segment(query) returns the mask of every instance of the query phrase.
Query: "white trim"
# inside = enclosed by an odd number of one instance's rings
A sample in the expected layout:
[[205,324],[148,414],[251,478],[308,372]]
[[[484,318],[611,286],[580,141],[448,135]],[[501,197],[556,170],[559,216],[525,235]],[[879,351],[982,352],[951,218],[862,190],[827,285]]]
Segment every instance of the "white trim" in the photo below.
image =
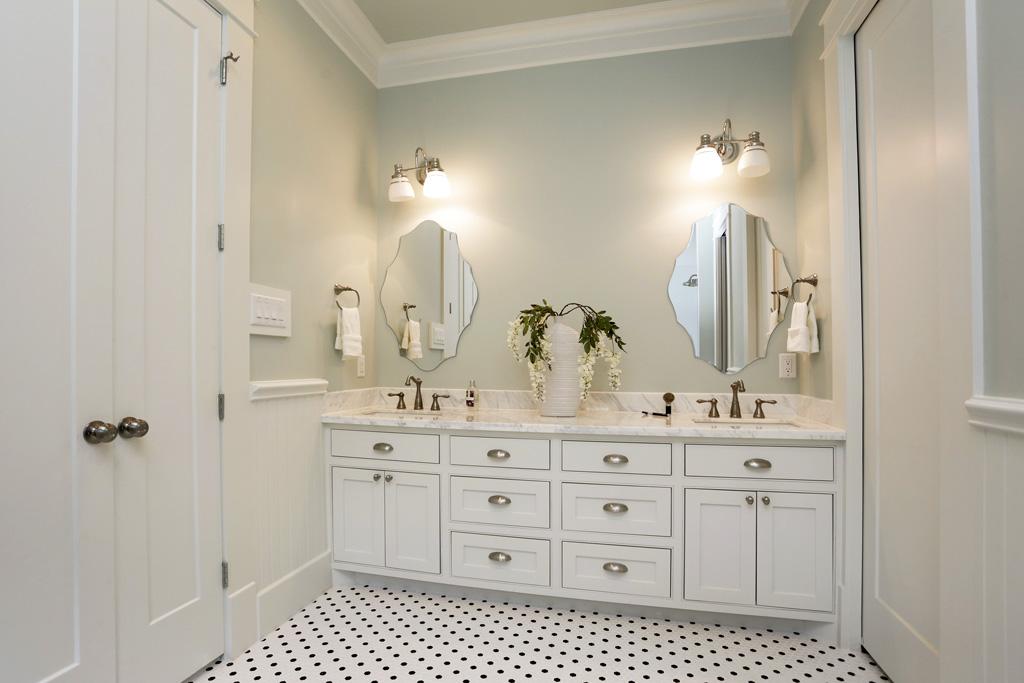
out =
[[314,20],[331,39],[375,86],[378,81],[379,63],[386,47],[384,41],[354,0],[296,0],[299,4]]
[[986,430],[1017,434],[1024,434],[1024,400],[1009,398],[978,395],[966,401],[965,406],[967,410],[969,424]]
[[965,18],[966,100],[969,176],[969,214],[971,253],[971,272],[970,277],[972,322],[972,388],[974,395],[983,394],[985,387],[985,298],[984,271],[984,211],[982,203],[980,108],[980,78],[978,48],[977,11],[975,0],[965,0]]
[[707,45],[790,36],[810,0],[671,0],[448,34],[386,44],[354,0],[296,0],[377,88],[389,87],[539,66]]
[[309,379],[296,379],[265,381],[250,381],[250,400],[254,401],[326,394],[328,384],[327,379],[311,378]]
[[264,637],[310,603],[318,596],[330,588],[332,583],[331,552],[329,548],[262,589],[257,593],[258,627],[259,637]]

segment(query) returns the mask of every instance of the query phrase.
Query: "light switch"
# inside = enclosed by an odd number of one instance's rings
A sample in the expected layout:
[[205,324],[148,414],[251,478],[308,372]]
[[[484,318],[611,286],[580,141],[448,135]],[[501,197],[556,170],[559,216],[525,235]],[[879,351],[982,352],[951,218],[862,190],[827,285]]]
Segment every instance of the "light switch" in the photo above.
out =
[[291,336],[291,293],[285,290],[279,290],[256,284],[250,284],[250,334],[257,335],[282,336]]

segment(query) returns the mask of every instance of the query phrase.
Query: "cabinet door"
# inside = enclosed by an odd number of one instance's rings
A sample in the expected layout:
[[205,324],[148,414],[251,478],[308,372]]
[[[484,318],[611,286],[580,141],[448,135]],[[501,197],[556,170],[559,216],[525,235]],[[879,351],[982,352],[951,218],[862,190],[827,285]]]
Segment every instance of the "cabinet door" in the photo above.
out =
[[334,560],[383,567],[385,560],[385,485],[382,472],[350,468],[332,467],[333,533]]
[[684,583],[686,599],[734,604],[753,605],[755,600],[755,563],[757,512],[754,492],[688,489],[685,493],[685,538]]
[[390,472],[385,475],[386,548],[385,552],[386,564],[389,568],[435,573],[440,573],[440,522],[439,475]]
[[757,571],[757,604],[763,606],[828,611],[833,609],[833,525],[832,496],[827,494],[763,492],[758,494]]

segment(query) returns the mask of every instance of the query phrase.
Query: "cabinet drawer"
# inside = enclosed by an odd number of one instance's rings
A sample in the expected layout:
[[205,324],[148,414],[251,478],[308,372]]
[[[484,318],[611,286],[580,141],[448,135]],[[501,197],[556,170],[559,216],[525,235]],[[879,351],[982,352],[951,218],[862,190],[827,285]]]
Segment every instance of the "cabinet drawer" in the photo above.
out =
[[451,481],[451,520],[455,521],[545,528],[549,528],[549,482],[452,476]]
[[583,543],[564,542],[562,546],[563,587],[596,591],[656,597],[670,597],[671,553],[669,549],[649,548]]
[[671,444],[623,443],[588,441],[564,441],[562,445],[562,470],[567,471],[606,472],[657,475],[671,475]]
[[481,466],[532,469],[550,469],[550,441],[543,439],[494,438],[480,437],[456,437],[451,437],[451,464],[456,465]]
[[458,577],[513,583],[544,586],[550,586],[550,544],[548,540],[518,538],[502,536],[452,532],[452,575]]
[[438,435],[342,430],[331,430],[331,454],[336,457],[377,459],[389,462],[395,461],[402,462],[440,463]]
[[578,484],[564,483],[562,487],[562,528],[566,530],[662,536],[671,536],[671,512],[672,488],[661,487]]
[[783,479],[825,481],[834,480],[833,449],[829,447],[783,447],[716,445],[686,445],[685,450],[685,472],[686,476],[767,479]]

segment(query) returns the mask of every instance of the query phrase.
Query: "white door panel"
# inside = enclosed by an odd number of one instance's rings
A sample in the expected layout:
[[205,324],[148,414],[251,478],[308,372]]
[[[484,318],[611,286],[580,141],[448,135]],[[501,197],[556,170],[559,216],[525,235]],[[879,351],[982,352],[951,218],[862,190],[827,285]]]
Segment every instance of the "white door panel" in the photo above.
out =
[[440,573],[440,518],[439,475],[399,472],[389,472],[385,477],[390,478],[385,487],[385,514],[386,518],[385,547],[386,565],[391,568],[436,573]]
[[0,368],[0,432],[4,433],[0,462],[0,546],[3,550],[0,633],[0,680],[16,682],[93,683],[115,680],[113,472],[118,443],[88,445],[81,436],[84,425],[92,420],[113,421],[111,379],[112,282],[109,255],[112,249],[114,162],[114,46],[110,39],[117,18],[112,0],[84,2],[52,1],[6,3],[0,27],[0,188],[0,224],[5,245],[0,251],[0,288],[17,302],[5,310]]
[[759,492],[757,507],[757,604],[763,606],[826,611],[833,609],[833,525],[832,495],[826,494]]
[[121,683],[179,681],[223,652],[223,621],[219,433],[216,398],[219,391],[219,294],[216,231],[220,213],[220,15],[201,0],[150,0],[120,4],[118,34],[118,163],[114,261],[116,292],[114,387],[115,417],[136,416],[150,422],[149,435],[120,443],[116,474],[118,605],[118,666]]
[[332,508],[334,560],[344,562],[351,562],[375,566],[385,566],[385,530],[384,501],[385,483],[381,472],[372,470],[332,467]]
[[755,601],[757,511],[755,505],[756,492],[739,491],[686,489],[685,494],[685,547],[684,570],[685,596],[687,600],[708,601],[752,606]]
[[888,674],[901,683],[938,681],[939,596],[938,551],[940,426],[936,409],[926,400],[907,399],[940,395],[943,372],[936,347],[948,321],[968,319],[967,312],[947,310],[941,289],[951,283],[937,268],[933,210],[935,191],[934,69],[932,3],[928,0],[880,0],[856,35],[863,276],[864,355],[864,645]]

